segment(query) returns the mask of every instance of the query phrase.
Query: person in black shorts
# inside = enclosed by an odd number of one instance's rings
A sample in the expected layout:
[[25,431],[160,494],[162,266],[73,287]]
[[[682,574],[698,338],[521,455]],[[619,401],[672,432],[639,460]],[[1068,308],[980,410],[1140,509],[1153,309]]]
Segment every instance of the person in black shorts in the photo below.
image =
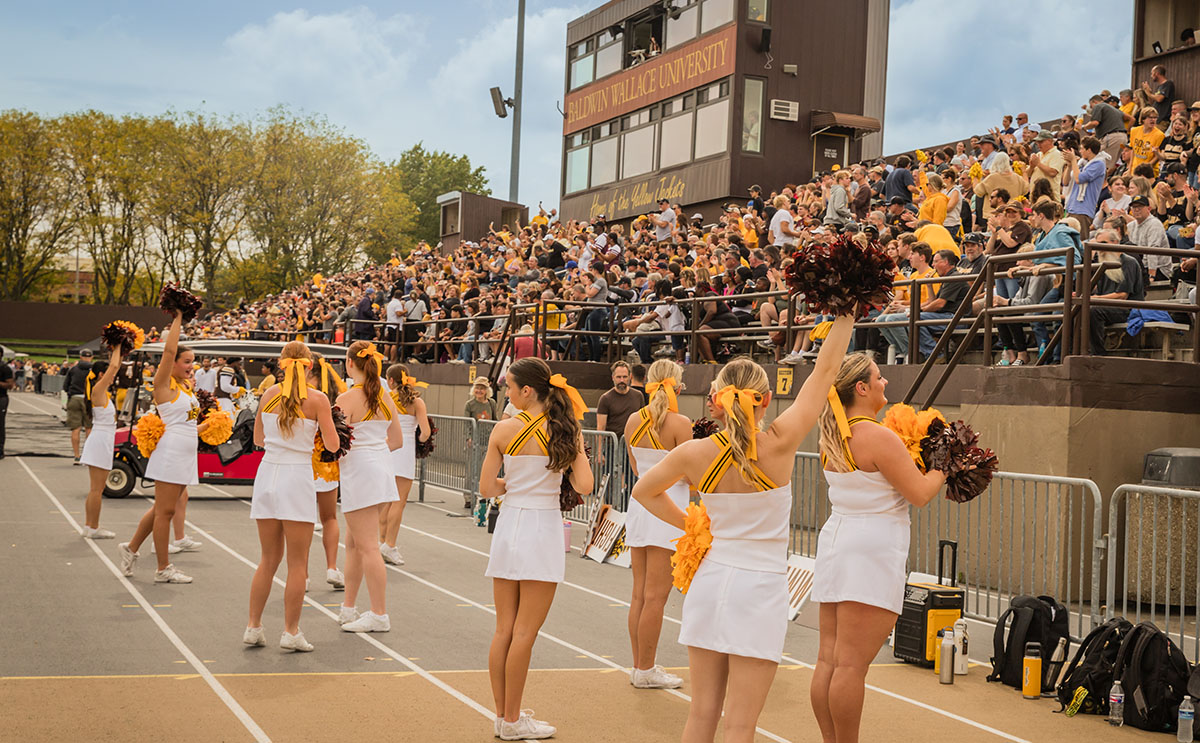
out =
[[9,403],[9,391],[15,387],[15,382],[14,373],[7,362],[0,361],[0,459],[4,458],[6,416]]

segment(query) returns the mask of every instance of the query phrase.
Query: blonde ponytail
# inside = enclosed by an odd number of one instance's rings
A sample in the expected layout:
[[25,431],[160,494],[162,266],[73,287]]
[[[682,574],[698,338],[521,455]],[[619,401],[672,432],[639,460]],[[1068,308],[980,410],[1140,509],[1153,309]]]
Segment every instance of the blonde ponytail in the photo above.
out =
[[302,341],[292,341],[285,345],[281,353],[279,364],[282,378],[277,379],[281,398],[278,414],[278,425],[285,436],[290,437],[296,420],[303,417],[302,410],[303,400],[307,395],[307,372],[311,365],[311,353]]
[[[818,419],[819,439],[819,449],[822,455],[824,468],[834,472],[844,473],[853,470],[845,454],[845,440],[831,401],[827,401]],[[853,402],[856,386],[858,382],[870,383],[873,360],[864,353],[854,353],[846,356],[835,378],[832,389],[844,411]]]
[[[647,373],[646,388],[649,395],[648,410],[655,430],[660,433],[666,420],[666,413],[670,410],[677,394],[682,388],[683,371],[679,364],[669,359],[660,359],[652,364]],[[673,409],[677,412],[677,401]]]
[[715,386],[719,389],[715,394],[716,402],[725,411],[726,425],[725,432],[731,443],[731,452],[734,462],[745,481],[751,482],[751,462],[757,458],[756,437],[758,430],[755,410],[761,406],[770,390],[768,377],[761,366],[748,358],[738,358],[726,365],[718,376]]

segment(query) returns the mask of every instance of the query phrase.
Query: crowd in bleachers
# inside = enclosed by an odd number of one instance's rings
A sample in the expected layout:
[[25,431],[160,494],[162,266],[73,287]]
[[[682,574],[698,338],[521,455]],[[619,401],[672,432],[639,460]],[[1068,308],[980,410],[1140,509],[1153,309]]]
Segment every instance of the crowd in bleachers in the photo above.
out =
[[[945,148],[855,165],[770,191],[752,186],[745,200],[729,204],[715,221],[663,199],[656,210],[628,221],[562,221],[542,209],[527,225],[502,225],[446,254],[424,243],[384,265],[330,277],[316,276],[302,287],[196,320],[186,328],[186,337],[279,337],[299,332],[314,340],[379,339],[392,359],[458,363],[487,360],[497,353],[508,322],[515,341],[504,349],[515,358],[540,353],[551,358],[602,359],[612,322],[634,334],[632,347],[645,363],[655,354],[708,364],[743,349],[726,336],[699,335],[693,360],[685,328],[726,329],[756,340],[782,363],[804,363],[819,333],[799,333],[786,349],[777,328],[788,320],[809,325],[822,321],[782,298],[753,296],[786,289],[784,271],[796,246],[849,233],[861,240],[879,240],[898,262],[898,280],[980,272],[987,256],[1029,252],[993,286],[997,306],[1060,302],[1062,275],[1039,275],[1041,267],[1064,264],[1064,256],[1038,257],[1038,251],[1072,248],[1080,260],[1082,241],[1194,249],[1200,141],[1200,104],[1176,100],[1165,70],[1158,66],[1152,79],[1133,91],[1101,92],[1052,127],[1040,127],[1021,112],[988,132]],[[949,318],[964,301],[980,308],[984,292],[969,297],[966,282],[898,286],[893,304],[871,314],[881,325],[858,332],[858,348],[906,358],[909,332],[894,321],[906,319],[916,290],[922,319]],[[1114,298],[1142,299],[1148,286],[1170,287],[1170,295],[1183,302],[1195,293],[1196,259],[1123,255],[1116,246],[1093,293]],[[1004,364],[1023,364],[1050,339],[1054,323],[999,325]],[[1128,309],[1093,308],[1090,341],[1093,353],[1104,353],[1106,325],[1124,321]],[[920,332],[921,351],[928,354],[940,329],[925,327]],[[509,316],[511,307],[540,307]],[[760,336],[740,331],[766,325]]]

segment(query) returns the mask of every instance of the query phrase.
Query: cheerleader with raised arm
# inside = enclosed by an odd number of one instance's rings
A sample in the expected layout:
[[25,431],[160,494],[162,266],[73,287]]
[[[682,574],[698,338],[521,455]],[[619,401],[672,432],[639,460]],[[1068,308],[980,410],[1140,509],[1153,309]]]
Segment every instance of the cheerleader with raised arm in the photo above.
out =
[[305,379],[312,364],[310,351],[302,341],[291,341],[281,351],[278,368],[282,381],[267,388],[262,395],[255,420],[254,442],[265,450],[255,478],[251,504],[251,518],[256,520],[261,548],[261,559],[251,583],[248,623],[242,640],[248,645],[265,645],[262,616],[278,566],[286,554],[288,568],[284,597],[284,629],[280,642],[280,648],[304,652],[314,649],[299,629],[307,576],[308,557],[315,523],[319,518],[312,466],[314,438],[319,429],[322,444],[330,451],[338,450],[339,441],[327,397],[316,389],[310,390]]
[[380,536],[380,550],[385,561],[395,565],[403,565],[404,561],[396,544],[407,499],[416,475],[416,458],[415,453],[418,440],[425,441],[430,437],[430,428],[425,402],[419,398],[419,389],[428,387],[428,383],[420,382],[408,375],[406,366],[396,363],[388,368],[386,378],[398,413],[403,436],[403,447],[392,452],[396,488],[398,500],[381,507]]
[[169,562],[172,522],[181,496],[189,485],[198,484],[197,454],[200,429],[197,422],[201,408],[191,388],[191,381],[194,353],[180,343],[182,312],[175,310],[173,320],[167,334],[161,358],[153,379],[153,399],[164,426],[164,430],[148,460],[145,476],[155,481],[154,504],[141,519],[130,542],[119,544],[122,571],[127,576],[132,575],[141,544],[152,534],[157,566],[154,582],[191,583],[193,578],[182,573]]
[[[678,688],[683,679],[666,671],[655,661],[662,625],[664,608],[672,586],[671,556],[675,549],[675,541],[684,533],[651,514],[635,500],[630,500],[625,524],[625,545],[630,548],[633,588],[628,619],[628,628],[633,654],[631,682],[637,688]],[[631,465],[636,475],[648,471],[678,445],[692,439],[692,421],[678,411],[677,395],[683,391],[683,369],[674,361],[662,359],[652,363],[647,374],[646,394],[650,403],[628,419],[624,433]],[[682,511],[688,506],[689,490],[687,482],[681,480],[667,489],[667,494]]]
[[[345,579],[343,574],[337,567],[340,533],[337,515],[337,500],[339,484],[338,480],[330,481],[318,477],[314,482],[316,487],[319,518],[317,529],[322,532],[322,541],[327,567],[326,581],[334,589],[344,589]],[[348,388],[329,363],[320,353],[312,352],[313,364],[308,370],[308,382],[309,386],[322,392],[330,400],[334,400]]]
[[866,677],[870,664],[886,640],[902,610],[910,534],[909,505],[924,506],[936,496],[946,479],[936,468],[922,474],[897,434],[876,421],[875,417],[886,404],[886,381],[874,361],[864,354],[852,354],[841,364],[820,419],[820,450],[833,512],[819,534],[812,599],[819,604],[820,643],[818,661],[810,689],[811,702],[825,743],[854,743],[858,741]]
[[[558,583],[564,581],[565,567],[560,497],[564,474],[577,493],[590,494],[595,482],[583,443],[579,421],[587,409],[577,391],[539,358],[529,357],[514,362],[507,371],[506,382],[510,401],[521,413],[497,424],[491,434],[481,472],[480,493],[485,498],[503,497],[492,542],[486,576],[492,578],[497,621],[487,663],[495,702],[495,735],[503,740],[545,739],[557,730],[521,707],[534,642],[548,612]],[[503,464],[506,478],[497,477]]]
[[[700,563],[686,589],[679,643],[688,646],[692,701],[683,736],[685,743],[712,742],[724,711],[724,740],[730,743],[753,741],[757,722],[782,655],[787,626],[788,598],[786,571],[791,500],[790,480],[796,452],[819,415],[850,338],[854,321],[848,316],[837,318],[821,349],[814,370],[791,403],[764,432],[759,428],[771,399],[769,379],[761,366],[744,357],[726,364],[717,377],[715,400],[725,430],[708,438],[682,443],[640,477],[631,494],[650,512],[676,528],[688,530],[677,554],[677,581],[688,572],[679,568]],[[666,492],[683,478],[698,490],[711,520],[711,547],[701,558],[685,542],[704,529],[698,512],[688,517]]]
[[[386,569],[379,549],[378,528],[381,506],[397,500],[391,452],[402,445],[403,436],[394,402],[382,385],[383,356],[372,342],[356,341],[347,349],[346,370],[354,384],[336,400],[352,430],[353,442],[349,452],[339,462],[342,509],[347,522],[345,586],[345,594],[339,618],[343,630],[351,632],[386,632],[391,629],[386,607]],[[365,577],[371,608],[360,615],[355,606],[358,590]]]
[[85,508],[85,525],[82,533],[85,538],[96,539],[108,539],[116,536],[112,531],[98,527],[105,482],[112,467],[116,428],[116,405],[109,393],[109,388],[120,368],[121,348],[116,346],[111,349],[109,362],[99,361],[94,364],[89,372],[85,387],[86,402],[92,406],[93,425],[82,449],[80,463],[88,467],[89,477],[89,488]]

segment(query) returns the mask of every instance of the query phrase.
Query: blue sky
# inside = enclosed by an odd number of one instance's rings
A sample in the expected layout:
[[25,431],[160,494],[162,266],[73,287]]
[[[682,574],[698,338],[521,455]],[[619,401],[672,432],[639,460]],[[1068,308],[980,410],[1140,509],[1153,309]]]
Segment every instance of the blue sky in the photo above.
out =
[[[195,110],[252,117],[277,104],[323,115],[387,159],[423,139],[427,147],[465,153],[487,168],[495,194],[507,197],[511,122],[494,116],[487,89],[496,84],[512,95],[516,0],[400,0],[355,4],[317,0],[299,5],[278,0],[208,0],[202,3],[61,0],[57,2],[7,3],[0,10],[0,108],[21,108],[48,115],[93,108],[116,114]],[[1010,0],[999,5],[971,0],[893,0],[888,66],[885,153],[962,137],[999,123],[1002,113],[1024,110],[1038,121],[1077,111],[1090,94],[1106,87],[1114,91],[1129,85],[1131,0],[1056,1]],[[600,1],[527,0],[525,90],[520,197],[527,203],[556,201],[559,170],[565,24]]]

